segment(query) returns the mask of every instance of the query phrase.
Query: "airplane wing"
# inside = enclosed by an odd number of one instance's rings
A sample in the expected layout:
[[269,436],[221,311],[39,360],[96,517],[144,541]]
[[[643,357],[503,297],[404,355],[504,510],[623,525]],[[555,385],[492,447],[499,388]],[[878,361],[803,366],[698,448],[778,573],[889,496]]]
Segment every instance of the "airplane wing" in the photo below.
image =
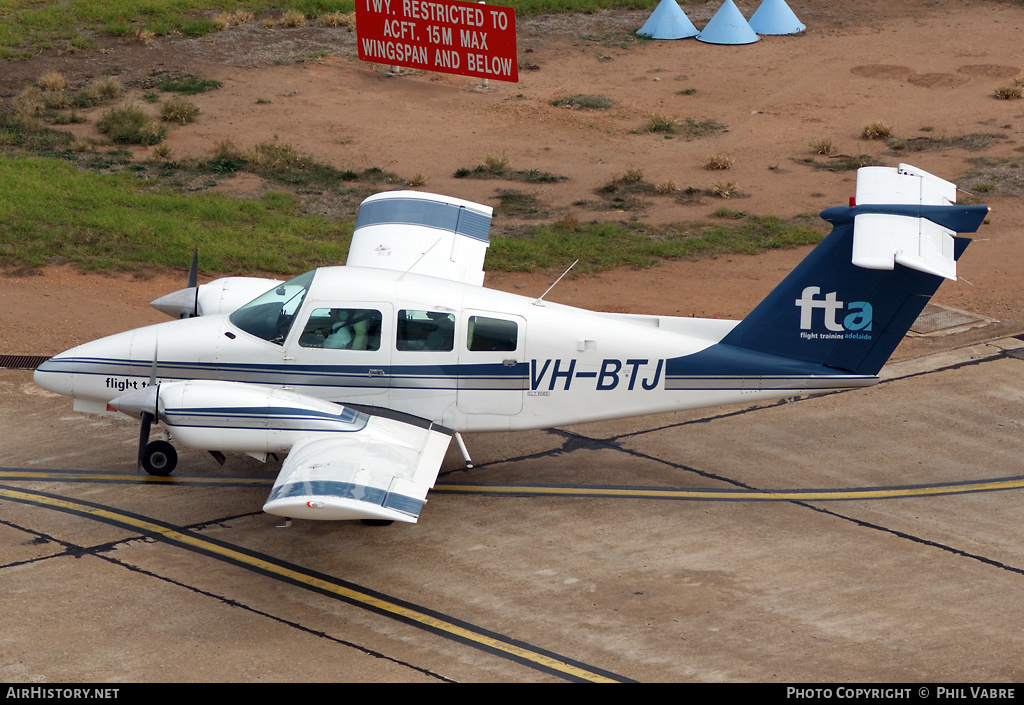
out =
[[371,519],[416,523],[428,491],[433,487],[453,431],[428,423],[419,425],[380,416],[370,416],[365,426],[357,432],[312,436],[298,441],[292,446],[263,509],[268,513],[295,518],[330,520]]
[[483,262],[489,242],[489,229],[493,208],[450,197],[412,191],[395,191],[374,195],[363,201],[359,210],[346,265],[387,269],[439,277],[470,284],[482,285],[484,279]]
[[110,401],[107,408],[144,419],[144,438],[149,435],[145,416],[161,421],[180,445],[195,449],[256,453],[289,451],[264,507],[265,512],[295,518],[330,520],[371,519],[416,523],[428,491],[432,488],[454,431],[424,419],[397,412],[383,411],[373,414],[290,391],[237,382],[213,380],[192,380],[144,385]]

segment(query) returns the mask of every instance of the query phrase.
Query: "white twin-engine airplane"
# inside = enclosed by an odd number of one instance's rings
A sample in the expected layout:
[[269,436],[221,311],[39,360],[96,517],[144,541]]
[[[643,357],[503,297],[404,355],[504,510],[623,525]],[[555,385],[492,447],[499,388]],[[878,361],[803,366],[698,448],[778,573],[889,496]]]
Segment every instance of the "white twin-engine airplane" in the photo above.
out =
[[[74,410],[141,416],[140,463],[151,474],[169,475],[177,460],[169,439],[193,449],[243,452],[264,459],[268,453],[288,453],[263,510],[293,518],[415,523],[454,434],[468,464],[462,432],[533,429],[872,385],[881,368],[944,278],[956,280],[956,261],[970,240],[953,238],[956,232],[975,232],[988,212],[987,206],[956,206],[954,185],[908,165],[860,169],[855,204],[821,212],[834,229],[779,286],[742,321],[599,313],[483,288],[483,266],[492,208],[452,198],[408,191],[382,193],[366,199],[360,207],[346,266],[316,269],[286,282],[235,277],[195,286],[193,269],[189,287],[152,303],[178,320],[121,333],[73,348],[46,361],[34,373],[40,387],[74,397]],[[164,439],[148,442],[152,421],[165,425]]]

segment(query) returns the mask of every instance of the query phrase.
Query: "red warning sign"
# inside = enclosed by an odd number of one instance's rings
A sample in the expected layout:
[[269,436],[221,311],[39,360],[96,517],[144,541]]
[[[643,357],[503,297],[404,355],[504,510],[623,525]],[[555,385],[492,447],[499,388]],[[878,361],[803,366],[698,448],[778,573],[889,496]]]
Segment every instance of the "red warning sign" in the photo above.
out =
[[514,9],[505,7],[449,0],[355,0],[359,58],[365,61],[446,73],[513,82],[518,82]]

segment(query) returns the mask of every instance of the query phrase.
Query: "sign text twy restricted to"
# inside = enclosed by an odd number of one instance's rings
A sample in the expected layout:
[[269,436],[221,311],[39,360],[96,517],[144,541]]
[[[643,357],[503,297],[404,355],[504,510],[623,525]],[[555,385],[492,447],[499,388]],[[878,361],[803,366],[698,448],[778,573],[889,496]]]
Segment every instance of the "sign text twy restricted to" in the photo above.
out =
[[518,82],[514,9],[504,7],[451,0],[356,0],[357,39],[360,60],[432,71],[513,82]]

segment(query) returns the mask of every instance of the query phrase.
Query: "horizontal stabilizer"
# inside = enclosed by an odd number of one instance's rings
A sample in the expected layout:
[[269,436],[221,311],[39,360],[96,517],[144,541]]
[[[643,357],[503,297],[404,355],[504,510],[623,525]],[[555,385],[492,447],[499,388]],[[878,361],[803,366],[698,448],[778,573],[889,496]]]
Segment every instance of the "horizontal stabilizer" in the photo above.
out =
[[924,219],[893,215],[868,213],[855,216],[852,262],[857,266],[872,269],[893,269],[895,263],[917,270],[956,281],[956,264],[954,256],[953,232]]
[[450,197],[412,191],[397,191],[377,194],[364,200],[359,210],[346,265],[379,268],[438,277],[480,286],[484,280],[483,263],[489,241],[489,229],[493,208]]
[[895,264],[956,281],[956,250],[953,239],[956,232],[974,232],[989,210],[984,206],[955,206],[956,190],[955,185],[914,167],[903,164],[899,168],[867,167],[858,170],[855,207],[830,209],[822,216],[835,223],[852,217],[854,221],[852,263],[862,268],[892,270]]

